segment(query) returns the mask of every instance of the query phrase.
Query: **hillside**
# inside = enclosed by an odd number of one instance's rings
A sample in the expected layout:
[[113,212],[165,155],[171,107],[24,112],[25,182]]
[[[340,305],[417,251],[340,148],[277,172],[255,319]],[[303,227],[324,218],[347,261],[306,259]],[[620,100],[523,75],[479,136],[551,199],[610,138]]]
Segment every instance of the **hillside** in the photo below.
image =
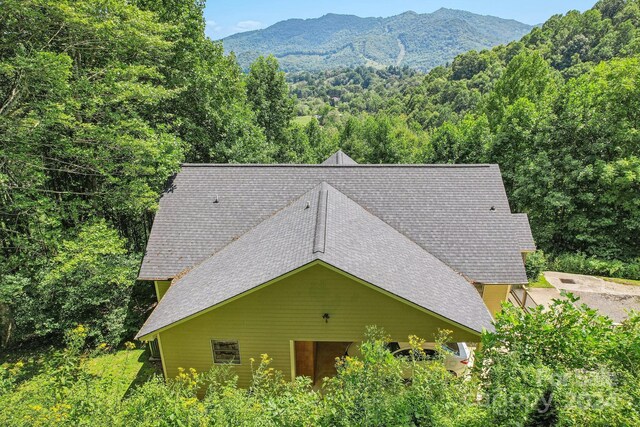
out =
[[532,27],[517,21],[479,15],[468,12],[443,8],[429,14],[419,14],[411,11],[387,18],[363,18],[351,15],[328,14],[316,19],[291,19],[277,23],[265,29],[236,34],[225,38],[223,42],[227,52],[235,52],[242,67],[246,69],[259,55],[274,54],[285,71],[314,71],[363,65],[379,68],[390,66],[407,66],[420,70],[427,70],[450,61],[458,54],[471,50],[479,50],[518,39],[530,31]]

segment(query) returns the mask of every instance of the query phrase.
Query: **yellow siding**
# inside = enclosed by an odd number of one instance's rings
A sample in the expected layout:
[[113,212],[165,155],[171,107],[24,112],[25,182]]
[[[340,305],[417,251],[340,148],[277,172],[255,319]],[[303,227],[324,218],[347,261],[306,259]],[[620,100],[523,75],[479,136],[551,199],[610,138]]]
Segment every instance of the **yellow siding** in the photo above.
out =
[[501,303],[507,300],[510,291],[511,285],[484,285],[482,296],[483,299],[490,312],[494,315],[501,310]]
[[[459,341],[477,341],[477,335],[465,331],[321,265],[315,265],[230,303],[161,332],[162,356],[168,378],[176,377],[178,367],[193,368],[201,372],[209,369],[213,363],[210,339],[235,339],[239,341],[241,364],[234,367],[239,376],[240,386],[247,387],[250,380],[250,357],[259,360],[262,353],[266,353],[273,358],[272,368],[282,371],[288,379],[292,374],[291,341],[361,341],[366,325],[377,325],[383,327],[393,340],[405,342],[411,333],[432,341],[439,328],[454,331],[453,339]],[[327,323],[322,317],[324,313],[329,313],[330,318]]]
[[168,290],[171,283],[171,281],[155,281],[155,286],[157,298],[158,303],[166,293]]

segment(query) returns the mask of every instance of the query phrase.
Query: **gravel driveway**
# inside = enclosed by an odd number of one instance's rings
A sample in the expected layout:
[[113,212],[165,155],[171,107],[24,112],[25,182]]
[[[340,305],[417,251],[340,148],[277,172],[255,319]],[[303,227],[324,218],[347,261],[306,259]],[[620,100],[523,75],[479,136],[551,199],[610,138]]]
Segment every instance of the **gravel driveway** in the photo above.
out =
[[626,285],[610,282],[591,276],[557,272],[544,272],[544,276],[554,288],[550,289],[538,288],[529,289],[529,295],[539,304],[547,306],[553,299],[561,298],[561,291],[570,292],[581,299],[578,303],[583,303],[592,308],[597,309],[600,313],[608,316],[615,322],[620,322],[626,318],[629,310],[640,310],[640,286]]

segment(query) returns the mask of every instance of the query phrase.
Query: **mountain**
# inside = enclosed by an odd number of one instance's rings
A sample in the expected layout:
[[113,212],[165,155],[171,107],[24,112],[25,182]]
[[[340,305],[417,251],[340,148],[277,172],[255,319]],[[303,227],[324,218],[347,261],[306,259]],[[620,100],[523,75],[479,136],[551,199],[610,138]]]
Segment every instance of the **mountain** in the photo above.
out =
[[451,61],[456,55],[471,50],[480,50],[517,39],[528,33],[534,27],[516,21],[474,14],[469,12],[442,8],[432,13],[420,14],[411,11],[387,18],[363,18],[352,15],[329,14],[315,19],[292,19],[279,22],[265,29],[235,34],[223,39],[226,52],[234,51],[242,67],[246,68],[260,55],[274,54],[285,71],[316,71],[344,67],[366,65],[380,68],[390,66],[407,66],[424,71]]

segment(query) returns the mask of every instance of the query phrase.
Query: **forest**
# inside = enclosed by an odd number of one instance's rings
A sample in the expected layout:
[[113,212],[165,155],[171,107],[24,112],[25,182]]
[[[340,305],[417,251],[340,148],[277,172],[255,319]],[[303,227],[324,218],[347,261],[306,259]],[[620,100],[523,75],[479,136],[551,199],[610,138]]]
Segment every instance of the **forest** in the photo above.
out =
[[[558,302],[554,310],[525,314],[507,309],[497,322],[496,333],[483,336],[484,360],[495,368],[482,378],[482,394],[496,399],[483,405],[470,398],[470,384],[445,379],[436,364],[400,393],[402,380],[384,352],[381,335],[371,334],[369,362],[344,366],[321,405],[306,383],[285,384],[268,367],[268,357],[257,365],[252,394],[236,388],[226,372],[188,373],[167,385],[155,379],[117,401],[104,396],[107,385],[96,386],[86,368],[90,358],[134,354],[137,343],[130,343],[154,301],[152,285],[135,280],[161,192],[182,162],[231,163],[318,163],[340,148],[360,163],[499,163],[513,212],[527,212],[539,251],[529,262],[530,272],[544,268],[640,280],[640,0],[600,0],[591,10],[555,16],[518,41],[479,52],[470,51],[424,74],[405,67],[343,69],[284,75],[274,57],[259,57],[245,74],[234,56],[204,35],[203,0],[4,0],[0,9],[0,401],[3,425],[92,425],[140,423],[154,425],[301,425],[298,408],[318,425],[367,425],[365,416],[386,420],[386,425],[640,425],[638,381],[640,318],[633,315],[620,329],[593,311]],[[612,397],[605,406],[577,408],[563,401],[543,416],[535,408],[551,392],[561,397],[584,386],[595,395]],[[527,405],[513,407],[501,400],[511,391],[531,393]],[[219,385],[201,402],[194,393],[205,381]],[[37,394],[19,387],[31,378],[41,378]],[[433,406],[418,406],[426,393],[433,393]],[[507,356],[499,351],[505,346],[515,350]],[[530,346],[517,338],[531,335]],[[156,414],[163,413],[173,421],[162,421]],[[358,386],[374,377],[369,388]]]

